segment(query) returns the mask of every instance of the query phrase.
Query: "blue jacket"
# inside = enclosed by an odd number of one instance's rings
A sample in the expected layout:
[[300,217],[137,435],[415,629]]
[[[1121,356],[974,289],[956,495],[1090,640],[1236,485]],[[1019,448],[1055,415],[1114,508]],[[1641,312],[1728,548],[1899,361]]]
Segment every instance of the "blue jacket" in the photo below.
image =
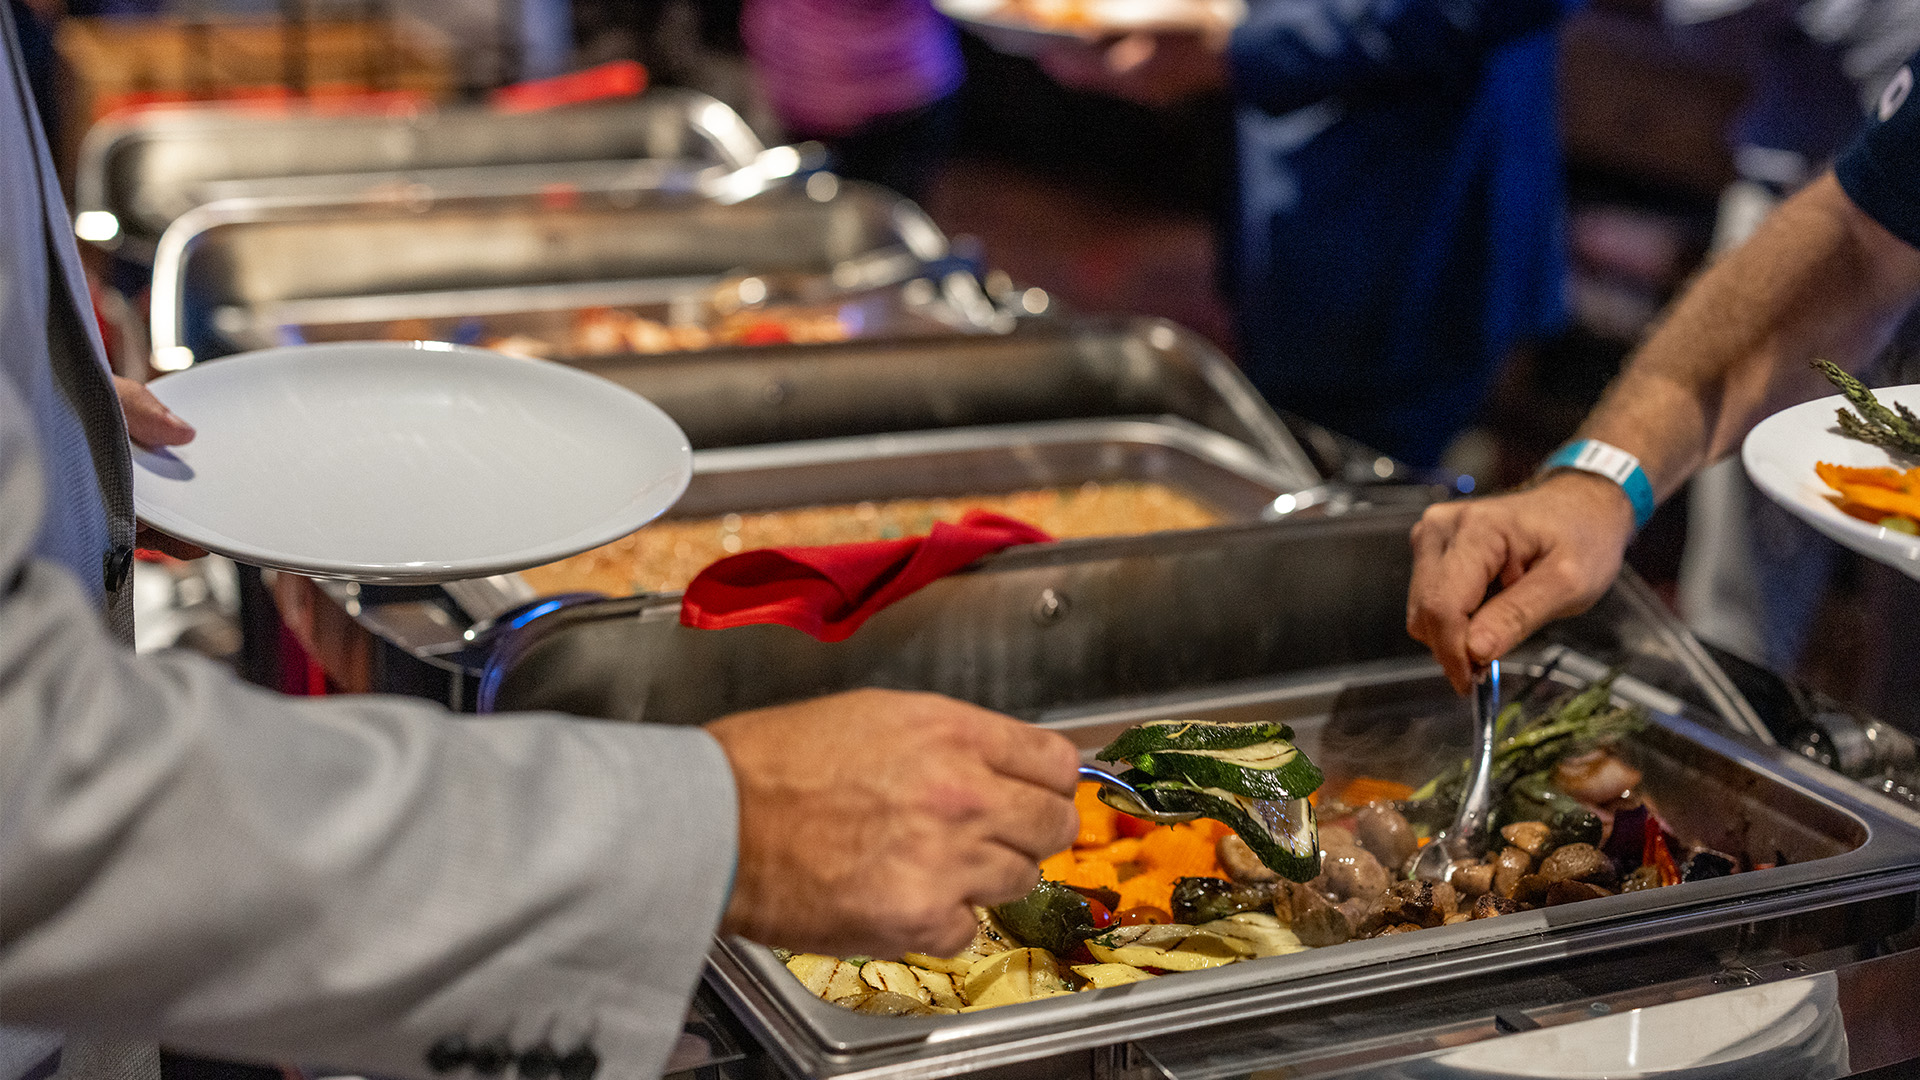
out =
[[1231,279],[1244,365],[1272,403],[1339,430],[1416,465],[1428,465],[1479,410],[1506,355],[1517,343],[1551,334],[1564,324],[1566,253],[1561,166],[1555,118],[1555,24],[1578,0],[1253,0],[1249,18],[1232,37],[1230,54],[1239,143],[1239,210],[1232,237]]

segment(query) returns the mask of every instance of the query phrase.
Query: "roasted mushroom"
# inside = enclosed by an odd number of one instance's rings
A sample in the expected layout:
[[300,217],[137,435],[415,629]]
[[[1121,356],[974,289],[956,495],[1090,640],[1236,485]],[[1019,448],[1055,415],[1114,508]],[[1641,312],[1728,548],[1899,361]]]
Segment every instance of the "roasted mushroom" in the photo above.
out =
[[1383,866],[1396,868],[1404,866],[1418,848],[1418,842],[1409,823],[1399,811],[1386,803],[1375,802],[1360,810],[1353,819],[1354,831],[1360,845],[1374,855]]
[[1575,843],[1557,848],[1541,862],[1538,874],[1549,882],[1568,881],[1581,881],[1609,888],[1618,882],[1618,872],[1607,855],[1591,844]]

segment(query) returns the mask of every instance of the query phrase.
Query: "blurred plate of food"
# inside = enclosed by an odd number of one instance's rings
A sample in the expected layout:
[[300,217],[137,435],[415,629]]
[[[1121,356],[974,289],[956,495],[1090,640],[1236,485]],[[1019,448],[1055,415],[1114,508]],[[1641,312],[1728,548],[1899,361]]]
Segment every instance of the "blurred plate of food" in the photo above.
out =
[[[1920,579],[1920,457],[1848,434],[1841,426],[1859,428],[1860,414],[1846,396],[1838,395],[1790,407],[1764,420],[1749,433],[1742,448],[1742,462],[1758,488],[1789,511],[1840,544]],[[1920,411],[1920,384],[1873,390],[1872,394],[1897,424],[1905,422],[1900,411]],[[1841,421],[1840,414],[1854,415],[1854,421]]]
[[1092,39],[1143,32],[1190,32],[1223,34],[1244,21],[1247,11],[1245,0],[935,0],[935,7],[982,38],[1000,52],[1029,57],[1068,41]]
[[244,563],[316,576],[388,583],[425,583],[500,574],[546,563],[621,538],[677,502],[691,478],[692,454],[686,435],[666,413],[628,389],[565,366],[435,342],[354,342],[269,349],[201,364],[154,381],[150,388],[166,406],[198,429],[193,442],[156,452],[134,450],[135,513],[148,525]]

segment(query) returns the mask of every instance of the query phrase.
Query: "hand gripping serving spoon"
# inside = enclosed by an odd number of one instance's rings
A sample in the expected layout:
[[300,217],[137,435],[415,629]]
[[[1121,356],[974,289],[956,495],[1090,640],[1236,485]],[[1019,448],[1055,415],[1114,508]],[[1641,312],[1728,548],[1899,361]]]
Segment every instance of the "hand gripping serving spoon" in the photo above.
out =
[[1410,879],[1440,883],[1450,879],[1456,860],[1478,854],[1477,843],[1490,815],[1493,792],[1493,761],[1499,700],[1500,665],[1496,658],[1490,664],[1486,677],[1474,686],[1473,697],[1475,726],[1468,773],[1459,806],[1453,821],[1415,855],[1407,870]]

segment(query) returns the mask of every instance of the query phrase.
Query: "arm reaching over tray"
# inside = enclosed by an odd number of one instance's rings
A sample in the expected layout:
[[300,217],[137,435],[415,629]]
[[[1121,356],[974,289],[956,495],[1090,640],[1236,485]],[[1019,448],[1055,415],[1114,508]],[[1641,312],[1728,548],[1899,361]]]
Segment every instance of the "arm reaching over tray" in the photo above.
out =
[[713,729],[598,723],[545,714],[456,719],[426,703],[391,697],[284,698],[238,683],[229,672],[189,655],[136,656],[111,641],[71,572],[33,553],[48,489],[26,412],[0,377],[0,821],[0,1021],[71,1031],[159,1038],[178,1048],[235,1059],[316,1061],[392,1077],[427,1077],[470,1054],[591,1053],[604,1079],[656,1076],[674,1042],[716,922],[867,950],[955,945],[950,914],[1023,894],[1037,877],[1036,861],[1073,838],[1073,752],[1063,738],[951,699],[872,690],[735,716]]
[[974,905],[990,905],[1024,896],[1039,879],[1038,861],[1070,845],[1079,827],[1071,799],[1077,780],[1078,755],[1066,738],[974,706],[934,695],[865,690],[722,718],[707,727],[729,755],[740,792],[740,850],[736,880],[722,928],[768,943],[815,951],[895,956],[909,951],[946,955],[959,951],[975,933]]
[[[1817,396],[1827,384],[1808,364],[1818,355],[1855,368],[1871,357],[1920,293],[1920,230],[1889,232],[1883,199],[1904,200],[1909,221],[1920,221],[1920,193],[1883,192],[1871,182],[1846,186],[1830,172],[1782,205],[1749,242],[1718,262],[1684,294],[1582,426],[1581,433],[1636,455],[1657,498],[1666,498],[1702,466],[1734,451],[1753,424],[1778,407]],[[1512,494],[1431,507],[1413,532],[1415,564],[1408,608],[1408,632],[1431,648],[1457,689],[1467,691],[1473,670],[1513,648],[1547,621],[1587,609],[1615,578],[1634,528],[1634,511],[1621,486],[1591,473],[1561,471]],[[1497,580],[1507,588],[1483,603],[1486,589]]]

